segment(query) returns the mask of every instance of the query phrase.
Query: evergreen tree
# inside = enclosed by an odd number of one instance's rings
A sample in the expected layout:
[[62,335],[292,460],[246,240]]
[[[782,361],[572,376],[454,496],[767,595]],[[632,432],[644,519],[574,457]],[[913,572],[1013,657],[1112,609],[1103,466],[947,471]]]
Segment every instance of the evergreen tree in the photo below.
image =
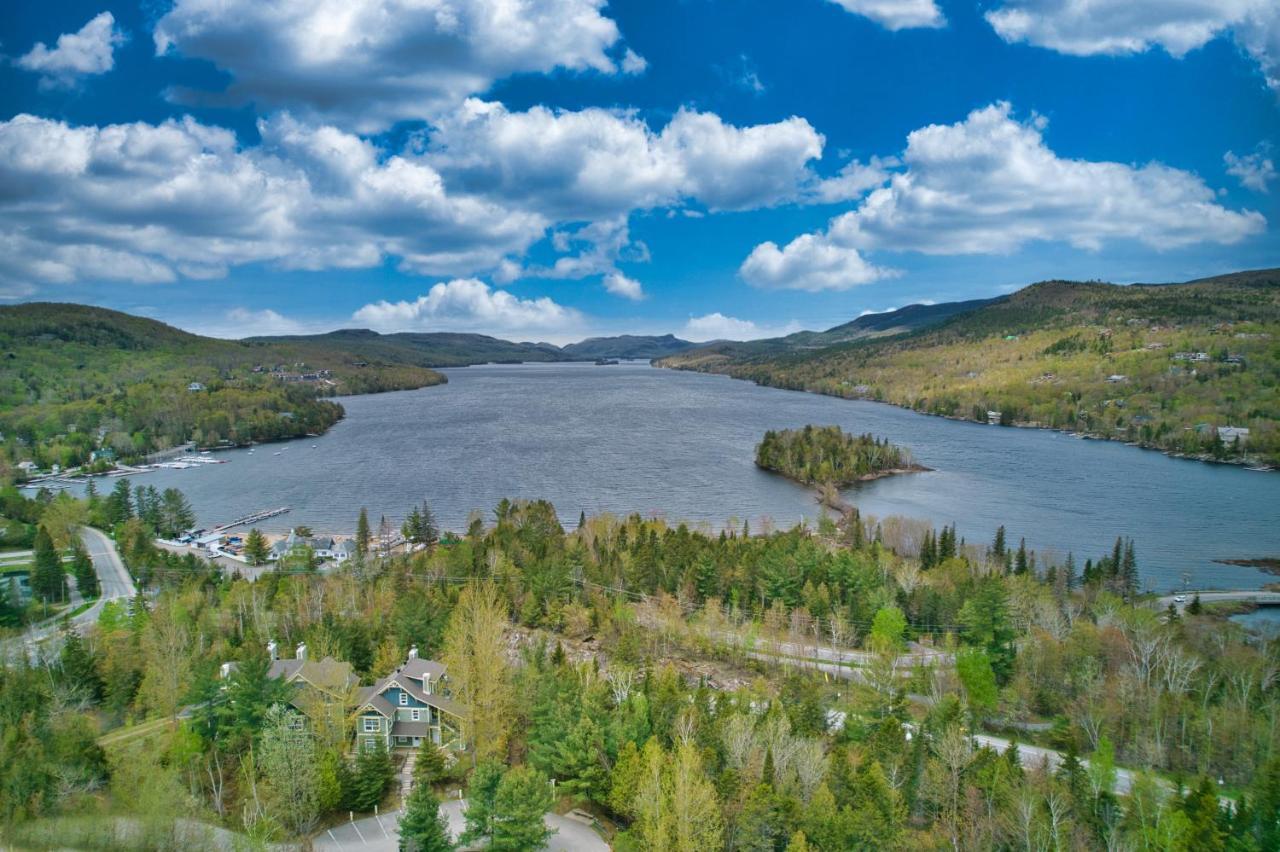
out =
[[459,840],[464,846],[492,839],[496,812],[496,797],[499,786],[503,778],[503,765],[496,760],[488,759],[480,762],[473,771],[467,789],[467,806],[464,812],[465,829]]
[[176,488],[168,488],[162,494],[160,500],[160,533],[166,537],[175,538],[193,528],[196,522],[195,514],[184,494]]
[[94,598],[100,595],[99,581],[91,558],[82,543],[77,541],[73,547],[72,573],[76,580],[76,585],[81,596],[85,598]]
[[372,811],[376,805],[380,804],[395,779],[395,770],[389,752],[380,740],[375,740],[373,747],[361,749],[358,754],[354,773],[352,795],[350,799],[351,810]]
[[959,618],[965,629],[965,637],[969,642],[985,649],[998,684],[1005,685],[1013,673],[1013,666],[1016,653],[1014,643],[1015,633],[1008,611],[1007,593],[1003,583],[997,578],[992,577],[979,582],[973,593],[961,608]]
[[539,771],[529,766],[518,766],[506,772],[496,789],[494,800],[493,834],[488,848],[496,852],[529,852],[543,847],[552,832],[545,824],[544,816],[554,804],[554,796],[549,779]]
[[1133,539],[1128,539],[1125,544],[1120,571],[1120,577],[1122,592],[1127,600],[1132,601],[1139,591],[1140,584],[1134,548]]
[[244,547],[244,553],[250,564],[256,566],[264,564],[270,556],[270,551],[263,533],[256,528],[252,528],[246,537]]
[[992,556],[999,561],[1004,561],[1006,546],[1006,534],[1005,527],[1002,525],[997,529],[992,547]]
[[108,525],[113,527],[133,517],[134,511],[130,484],[126,478],[120,477],[106,501],[104,512]]
[[558,745],[557,775],[563,779],[562,788],[571,795],[579,795],[601,804],[606,802],[609,789],[610,776],[603,734],[599,726],[588,714],[584,712],[565,740]]
[[1028,573],[1029,567],[1025,538],[1022,538],[1015,557],[1014,568],[1015,575],[1022,575]]
[[886,777],[878,761],[866,761],[858,770],[848,821],[853,848],[892,848],[896,846],[904,818],[898,796]]
[[403,852],[451,852],[454,848],[449,834],[447,818],[440,812],[439,801],[429,785],[416,783],[405,804],[405,808],[399,824],[399,849]]
[[65,578],[60,554],[56,549],[47,530],[42,525],[37,532],[34,544],[34,564],[31,575],[31,587],[33,595],[46,603],[64,600],[66,595]]
[[1199,593],[1196,593],[1191,601],[1186,608],[1186,613],[1195,616],[1202,614],[1203,608]]
[[628,740],[623,745],[614,764],[610,779],[610,788],[607,805],[617,815],[631,819],[635,817],[634,806],[643,769],[642,761],[639,749],[634,741]]
[[435,545],[439,539],[439,529],[433,513],[428,503],[424,501],[419,512],[418,541],[429,546]]
[[357,529],[355,538],[356,556],[362,558],[368,555],[372,537],[366,508],[362,507],[358,516]]
[[1220,852],[1226,848],[1226,837],[1221,824],[1222,816],[1217,793],[1213,782],[1205,775],[1196,787],[1188,792],[1183,800],[1182,809],[1189,823],[1189,830],[1186,840],[1186,848],[1204,852]]
[[67,621],[64,625],[63,636],[63,643],[59,661],[62,672],[68,684],[87,699],[92,704],[96,705],[101,701],[103,694],[103,683],[98,671],[94,657],[88,646]]
[[413,779],[416,786],[430,786],[436,784],[444,778],[447,770],[444,755],[440,748],[428,743],[421,748],[416,758]]
[[743,852],[775,852],[780,848],[784,848],[790,833],[777,795],[770,784],[760,783],[748,794],[737,820],[737,849]]

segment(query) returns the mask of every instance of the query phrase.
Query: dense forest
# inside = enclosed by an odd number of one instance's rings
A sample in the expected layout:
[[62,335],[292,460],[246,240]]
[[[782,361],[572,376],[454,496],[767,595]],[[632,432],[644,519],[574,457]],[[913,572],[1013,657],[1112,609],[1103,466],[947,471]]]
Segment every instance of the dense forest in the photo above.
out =
[[[1098,283],[1045,282],[900,334],[801,348],[770,342],[692,350],[661,360],[663,366],[718,372],[779,387],[888,402],[930,414],[987,422],[1057,428],[1215,460],[1280,465],[1280,271],[1268,270],[1176,285],[1114,285]],[[1249,429],[1247,438],[1219,430],[1225,427]]]
[[40,468],[81,466],[102,458],[99,468],[192,441],[201,447],[275,440],[322,432],[343,416],[341,405],[323,398],[341,393],[363,393],[421,387],[444,382],[444,375],[412,364],[377,362],[335,347],[259,345],[201,337],[149,320],[103,309],[64,304],[32,303],[0,308],[0,354],[6,367],[0,374],[0,481],[13,478],[15,465],[30,460]]
[[[113,603],[87,637],[71,635],[45,661],[0,669],[0,824],[16,845],[101,847],[116,817],[129,817],[134,848],[172,848],[183,825],[215,825],[238,832],[248,846],[307,834],[356,813],[398,807],[392,776],[400,757],[376,751],[352,756],[342,701],[299,727],[265,671],[268,640],[349,662],[365,684],[395,669],[411,646],[448,664],[450,693],[468,707],[466,753],[423,754],[403,825],[409,836],[439,849],[437,799],[465,788],[469,837],[506,849],[538,849],[541,810],[586,807],[619,850],[1092,849],[1265,850],[1280,843],[1280,762],[1277,758],[1280,648],[1193,604],[1186,613],[1153,608],[1137,593],[1140,548],[1125,540],[1084,560],[1039,556],[1000,531],[989,545],[901,518],[827,517],[816,528],[700,530],[641,517],[585,517],[567,533],[548,502],[501,502],[492,514],[411,554],[357,558],[338,571],[270,571],[254,582],[154,549],[149,521],[113,492],[83,510],[100,523],[113,522],[122,553],[149,593],[127,606]],[[42,520],[52,506],[9,496],[4,509]],[[821,649],[840,649],[840,664],[815,665]],[[1051,751],[1021,755],[1008,743],[1018,739]],[[229,681],[219,671],[227,660],[239,663]]]
[[858,436],[846,434],[837,426],[816,427],[808,425],[798,430],[767,431],[756,449],[756,464],[763,469],[779,473],[800,483],[842,486],[890,473],[914,468],[909,452],[869,434]]

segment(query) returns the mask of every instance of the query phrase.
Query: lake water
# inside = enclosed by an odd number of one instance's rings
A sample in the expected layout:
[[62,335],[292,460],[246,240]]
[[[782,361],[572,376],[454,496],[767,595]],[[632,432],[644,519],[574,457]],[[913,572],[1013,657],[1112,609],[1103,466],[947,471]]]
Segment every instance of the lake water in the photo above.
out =
[[1261,607],[1253,611],[1231,616],[1231,620],[1244,626],[1248,629],[1270,637],[1280,633],[1280,607]]
[[1134,537],[1145,585],[1162,590],[1181,585],[1185,573],[1195,587],[1257,587],[1273,578],[1253,569],[1215,564],[1212,559],[1280,556],[1280,475],[1180,460],[1114,443],[1081,440],[1053,432],[993,427],[924,416],[890,406],[766,388],[720,376],[656,369],[637,362],[613,366],[582,364],[492,365],[448,370],[449,384],[417,391],[344,398],[347,417],[322,437],[219,454],[230,463],[140,475],[133,482],[183,489],[206,525],[258,510],[288,505],[293,511],[261,525],[268,532],[303,523],[329,533],[351,533],[360,506],[367,507],[374,525],[383,514],[397,522],[414,503],[428,499],[444,528],[463,529],[473,508],[489,513],[502,496],[551,499],[568,527],[576,523],[579,511],[654,514],[713,526],[748,520],[757,531],[762,517],[784,526],[819,514],[810,491],[754,467],[754,447],[765,430],[830,423],[856,433],[869,432],[905,446],[933,472],[888,478],[856,487],[847,494],[866,514],[908,516],[955,524],[970,542],[988,542],[1003,523],[1011,540],[1060,555],[1073,550],[1079,563],[1108,551],[1117,534]]

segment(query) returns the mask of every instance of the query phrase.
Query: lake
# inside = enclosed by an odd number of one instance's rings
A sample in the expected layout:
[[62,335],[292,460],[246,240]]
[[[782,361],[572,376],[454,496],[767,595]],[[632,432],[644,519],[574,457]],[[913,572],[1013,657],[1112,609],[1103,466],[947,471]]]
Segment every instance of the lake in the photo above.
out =
[[583,511],[652,514],[718,527],[747,520],[756,531],[764,517],[783,527],[820,514],[809,490],[754,467],[754,447],[765,430],[833,423],[853,433],[869,432],[907,447],[932,472],[898,476],[861,485],[845,493],[865,514],[906,516],[953,524],[971,542],[987,543],[1002,523],[1014,545],[1025,535],[1029,547],[1063,556],[1073,550],[1078,562],[1108,552],[1117,534],[1134,537],[1144,584],[1159,591],[1182,585],[1184,574],[1195,587],[1258,587],[1272,578],[1252,568],[1214,564],[1213,559],[1280,556],[1280,475],[1170,458],[1116,443],[1087,441],[1048,431],[993,427],[926,416],[886,405],[766,388],[720,376],[656,369],[642,362],[611,366],[584,364],[491,365],[447,370],[449,384],[423,390],[344,398],[347,417],[324,436],[221,453],[230,463],[185,470],[166,470],[133,477],[134,483],[183,489],[206,525],[262,509],[288,505],[293,511],[261,525],[268,532],[303,523],[328,533],[351,533],[360,506],[367,507],[374,525],[383,514],[397,523],[415,502],[428,500],[444,528],[463,530],[472,509],[489,512],[502,497],[549,498],[569,527]]

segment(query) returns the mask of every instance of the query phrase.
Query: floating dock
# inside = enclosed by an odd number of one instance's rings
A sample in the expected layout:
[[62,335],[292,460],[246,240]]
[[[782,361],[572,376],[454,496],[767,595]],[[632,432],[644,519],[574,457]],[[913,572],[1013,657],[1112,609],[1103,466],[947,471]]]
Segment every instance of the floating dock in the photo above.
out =
[[265,510],[240,517],[230,522],[210,528],[212,532],[222,532],[240,526],[252,524],[274,517],[284,514],[290,511],[289,507],[281,507],[275,509]]

